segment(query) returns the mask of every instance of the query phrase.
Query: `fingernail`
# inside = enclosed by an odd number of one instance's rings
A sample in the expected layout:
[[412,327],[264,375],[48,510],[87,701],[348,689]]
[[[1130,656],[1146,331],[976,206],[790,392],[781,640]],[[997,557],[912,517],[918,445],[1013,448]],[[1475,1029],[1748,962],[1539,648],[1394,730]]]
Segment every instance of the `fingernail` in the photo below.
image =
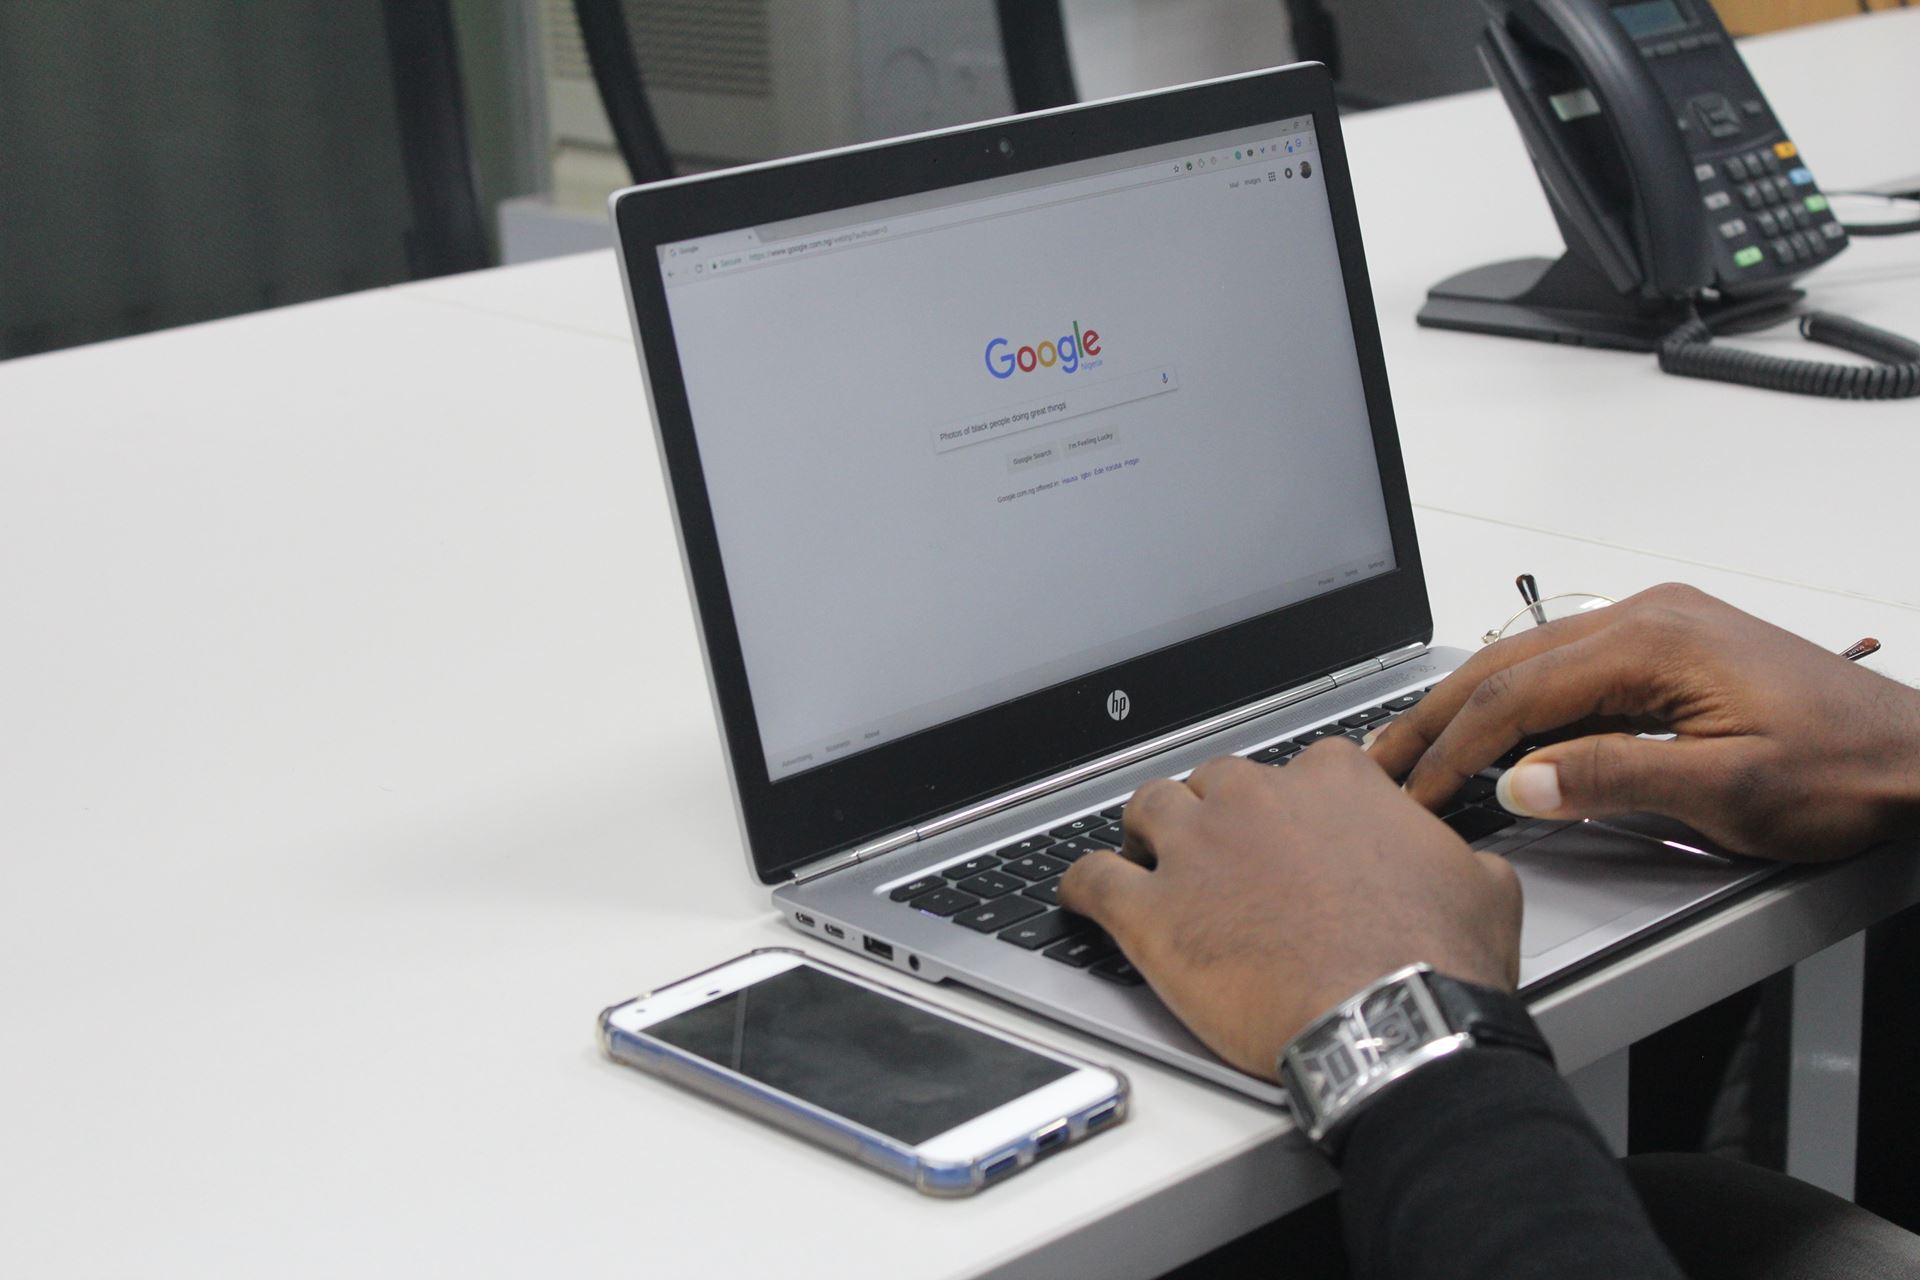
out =
[[1368,730],[1364,735],[1359,745],[1363,751],[1370,750],[1380,735],[1385,726],[1381,725]]
[[1562,799],[1556,765],[1548,762],[1521,763],[1508,769],[1497,781],[1495,796],[1499,803],[1510,812],[1523,816],[1544,816],[1555,812],[1561,807]]

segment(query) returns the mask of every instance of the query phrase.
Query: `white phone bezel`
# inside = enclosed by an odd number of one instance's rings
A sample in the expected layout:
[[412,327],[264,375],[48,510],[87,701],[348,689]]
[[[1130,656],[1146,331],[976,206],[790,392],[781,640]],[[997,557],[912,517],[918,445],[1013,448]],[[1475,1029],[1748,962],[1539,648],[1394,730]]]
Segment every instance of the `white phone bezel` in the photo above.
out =
[[753,1088],[782,1097],[798,1109],[832,1115],[838,1123],[870,1135],[877,1142],[912,1153],[922,1163],[948,1168],[969,1165],[1003,1153],[1043,1130],[1121,1093],[1125,1085],[1116,1073],[1031,1042],[794,951],[777,950],[752,953],[610,1010],[606,1016],[609,1027],[642,1037],[650,1026],[797,967],[809,966],[834,979],[858,985],[1073,1068],[1071,1073],[917,1144],[907,1143],[716,1064],[706,1065]]

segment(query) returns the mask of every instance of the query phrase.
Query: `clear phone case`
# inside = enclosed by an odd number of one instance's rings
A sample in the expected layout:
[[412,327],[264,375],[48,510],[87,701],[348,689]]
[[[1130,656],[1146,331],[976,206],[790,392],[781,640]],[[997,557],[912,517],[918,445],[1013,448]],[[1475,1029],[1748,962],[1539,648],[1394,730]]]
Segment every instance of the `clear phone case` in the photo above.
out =
[[611,1020],[616,1010],[674,987],[697,982],[745,957],[738,957],[603,1010],[597,1022],[603,1051],[613,1060],[657,1076],[802,1137],[935,1196],[966,1196],[1125,1118],[1130,1101],[1127,1077],[1114,1068],[1082,1060],[873,982],[793,948],[761,948],[747,954],[791,954],[837,977],[1048,1057],[1108,1072],[1117,1081],[1114,1092],[1062,1119],[1067,1136],[1042,1150],[1031,1135],[966,1162],[940,1163],[923,1159],[913,1147],[660,1041],[619,1029]]

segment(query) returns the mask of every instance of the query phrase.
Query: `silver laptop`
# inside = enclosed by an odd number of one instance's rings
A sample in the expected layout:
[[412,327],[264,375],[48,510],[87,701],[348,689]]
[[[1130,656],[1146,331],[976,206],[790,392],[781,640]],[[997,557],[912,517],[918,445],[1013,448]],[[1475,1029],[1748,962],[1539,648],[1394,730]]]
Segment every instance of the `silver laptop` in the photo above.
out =
[[[1231,751],[1280,767],[1315,737],[1359,733],[1409,705],[1467,655],[1430,646],[1430,615],[1337,116],[1325,70],[1308,64],[633,189],[612,199],[626,285],[750,863],[792,927],[916,978],[957,981],[1263,1100],[1279,1092],[1220,1063],[1175,1021],[1109,940],[1055,903],[1058,874],[1089,849],[1110,845],[1133,787]],[[1692,856],[1632,834],[1511,819],[1480,778],[1446,818],[1479,847],[1511,857],[1526,887],[1523,983],[1536,988],[1749,882],[1759,865]]]

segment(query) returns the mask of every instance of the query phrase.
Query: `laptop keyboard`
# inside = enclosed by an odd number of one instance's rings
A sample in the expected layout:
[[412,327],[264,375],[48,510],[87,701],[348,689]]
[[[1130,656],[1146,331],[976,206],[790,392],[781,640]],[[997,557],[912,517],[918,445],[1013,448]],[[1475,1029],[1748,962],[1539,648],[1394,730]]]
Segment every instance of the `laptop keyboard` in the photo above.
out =
[[[1123,801],[1074,816],[1047,830],[959,860],[890,890],[890,898],[908,908],[936,916],[1119,985],[1139,985],[1144,979],[1097,925],[1058,906],[1058,879],[1072,863],[1094,850],[1120,847]],[[1281,768],[1314,741],[1344,735],[1357,742],[1378,725],[1416,704],[1427,691],[1422,689],[1348,715],[1332,723],[1246,753],[1253,762]],[[1494,835],[1519,822],[1493,801],[1494,781],[1486,773],[1470,779],[1441,818],[1470,844]]]

